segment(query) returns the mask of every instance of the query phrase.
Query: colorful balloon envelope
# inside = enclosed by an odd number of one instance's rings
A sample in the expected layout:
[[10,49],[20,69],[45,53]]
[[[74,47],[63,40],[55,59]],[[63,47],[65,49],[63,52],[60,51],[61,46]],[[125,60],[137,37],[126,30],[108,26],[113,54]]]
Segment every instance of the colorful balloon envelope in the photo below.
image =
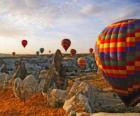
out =
[[129,20],[125,20],[118,22],[114,23],[105,28],[100,34],[96,43],[95,52],[96,62],[98,66],[102,72],[105,79],[109,82],[113,89],[119,96],[122,100],[126,106],[134,106],[139,102],[140,94],[140,19],[127,19]]
[[21,42],[23,47],[25,48],[28,43],[27,40],[22,40]]
[[90,48],[89,51],[91,55],[93,52],[93,48]]
[[64,51],[67,51],[71,44],[71,41],[68,39],[63,39],[61,43],[62,47],[66,50]]
[[71,49],[70,52],[70,53],[72,57],[76,55],[76,50],[75,49]]
[[78,58],[77,62],[80,67],[80,68],[84,68],[85,67],[87,63],[85,58],[83,57],[79,57],[81,58]]

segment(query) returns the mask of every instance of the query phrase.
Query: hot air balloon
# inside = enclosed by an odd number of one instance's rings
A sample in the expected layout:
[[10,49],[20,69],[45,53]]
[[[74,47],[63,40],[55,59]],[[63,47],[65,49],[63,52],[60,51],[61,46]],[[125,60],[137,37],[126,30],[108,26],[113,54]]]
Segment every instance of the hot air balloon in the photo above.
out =
[[25,48],[28,43],[27,40],[22,40],[22,42],[21,42],[23,47]]
[[83,68],[86,66],[87,62],[85,58],[83,57],[79,57],[81,58],[78,58],[77,62],[80,67]]
[[91,55],[93,52],[93,48],[90,48],[89,51]]
[[71,41],[68,39],[63,39],[61,43],[61,44],[65,50],[66,52],[67,50],[70,46],[71,45]]
[[44,48],[40,48],[41,55],[44,51]]
[[17,54],[14,52],[12,52],[12,55],[15,56]]
[[39,56],[39,51],[36,51],[36,55]]
[[95,53],[96,62],[98,66],[102,72],[105,79],[109,82],[113,89],[119,96],[126,106],[134,106],[139,102],[140,94],[140,19],[127,19],[129,20],[125,20],[118,22],[114,23],[108,26],[100,33],[96,42]]
[[75,49],[71,49],[70,52],[72,57],[76,55],[76,50]]
[[49,55],[51,52],[51,50],[49,50]]

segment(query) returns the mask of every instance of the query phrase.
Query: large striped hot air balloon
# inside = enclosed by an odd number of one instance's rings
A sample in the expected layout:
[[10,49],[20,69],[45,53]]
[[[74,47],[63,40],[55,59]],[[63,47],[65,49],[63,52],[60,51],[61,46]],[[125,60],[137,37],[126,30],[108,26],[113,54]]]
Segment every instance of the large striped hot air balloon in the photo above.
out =
[[70,46],[71,45],[71,41],[68,39],[63,39],[61,43],[62,47],[65,49],[66,52],[67,50]]
[[84,57],[80,57],[79,59],[78,57],[77,64],[81,67],[79,68],[84,68],[86,66],[87,62],[85,58]]
[[118,22],[114,23],[106,27],[100,34],[96,43],[95,53],[96,61],[98,66],[101,70],[106,80],[111,84],[113,89],[119,96],[122,100],[126,106],[134,106],[139,102],[140,94],[140,19],[127,19],[129,20],[125,20]]
[[72,57],[76,55],[76,50],[75,49],[71,49],[70,52],[70,53]]

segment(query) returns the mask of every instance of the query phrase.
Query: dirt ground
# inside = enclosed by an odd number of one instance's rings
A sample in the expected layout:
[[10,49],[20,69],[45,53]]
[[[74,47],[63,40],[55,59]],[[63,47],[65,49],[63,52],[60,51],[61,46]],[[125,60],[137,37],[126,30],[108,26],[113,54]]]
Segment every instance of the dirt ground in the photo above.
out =
[[[65,111],[61,108],[56,109],[54,108],[50,108],[48,107],[45,99],[41,94],[42,93],[36,94],[30,98],[26,101],[25,102],[18,99],[13,95],[13,92],[11,88],[5,90],[4,89],[0,89],[0,116],[65,116]],[[105,82],[103,78],[98,77],[97,79],[94,74],[92,74],[88,75],[92,78],[91,83],[92,83],[98,87],[102,88],[106,88],[110,86]]]
[[0,92],[0,116],[63,116],[65,115],[65,111],[62,108],[58,109],[51,108],[47,107],[45,99],[41,94],[37,94],[33,96],[26,101],[25,102],[20,100],[16,98],[15,97],[13,94],[12,89],[7,89],[5,90],[1,89]]

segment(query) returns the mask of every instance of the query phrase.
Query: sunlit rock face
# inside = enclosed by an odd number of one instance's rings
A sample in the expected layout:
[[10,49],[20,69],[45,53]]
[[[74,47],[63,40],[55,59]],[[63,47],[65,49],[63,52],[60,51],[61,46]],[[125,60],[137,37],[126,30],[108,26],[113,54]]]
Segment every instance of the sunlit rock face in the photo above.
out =
[[10,79],[11,79],[10,75],[9,75],[5,73],[0,73],[0,87],[5,88],[7,88],[9,84]]
[[94,112],[94,104],[96,99],[95,98],[98,90],[94,87],[90,85],[86,82],[76,81],[71,88],[68,93],[67,99],[64,104],[63,108],[65,109],[67,113],[70,113],[73,109],[74,111],[87,112]]
[[19,98],[23,100],[25,100],[31,96],[37,91],[38,83],[38,82],[33,75],[29,75],[23,80],[19,78],[16,78],[14,81],[13,92],[14,90],[14,95]]

